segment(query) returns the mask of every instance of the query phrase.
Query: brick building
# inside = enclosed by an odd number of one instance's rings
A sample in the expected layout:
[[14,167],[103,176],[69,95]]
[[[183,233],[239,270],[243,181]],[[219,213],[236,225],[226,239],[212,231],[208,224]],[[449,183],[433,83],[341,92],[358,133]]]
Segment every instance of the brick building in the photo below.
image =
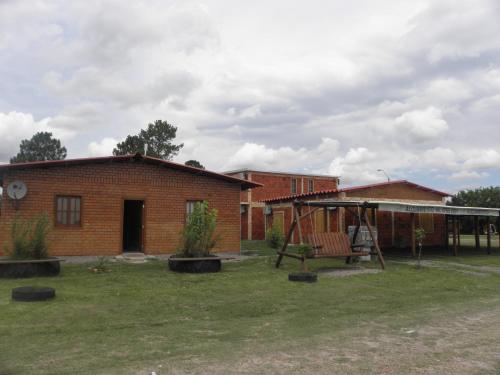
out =
[[[269,207],[267,222],[271,224],[276,217],[280,222],[284,217],[283,232],[287,233],[293,219],[292,214],[292,201],[297,200],[323,200],[327,199],[355,201],[362,202],[368,200],[422,204],[445,205],[445,200],[448,194],[407,181],[401,180],[375,184],[339,189],[332,189],[314,193],[292,194],[266,199],[264,203]],[[410,247],[412,219],[415,225],[423,227],[426,231],[425,246],[443,246],[446,242],[445,215],[421,213],[416,214],[376,210],[369,212],[372,224],[377,228],[380,247]],[[359,220],[355,212],[351,213],[342,208],[332,210],[319,210],[301,222],[304,235],[313,232],[347,232],[349,226],[356,225]],[[292,243],[298,243],[298,234],[294,233]]]
[[[338,178],[333,176],[314,175],[277,172],[269,172],[246,169],[225,172],[226,175],[240,178],[249,181],[258,183],[264,186],[258,189],[250,189],[241,192],[241,239],[263,240],[268,226],[267,220],[268,216],[264,212],[264,200],[282,196],[308,193],[336,189],[338,185]],[[288,218],[283,217],[284,221]]]
[[[185,222],[187,214],[196,201],[207,200],[210,207],[218,210],[218,230],[221,236],[215,251],[240,251],[240,191],[261,186],[253,182],[137,154],[133,155],[0,165],[0,184],[3,188],[0,218],[0,252],[10,241],[10,224],[15,215],[30,217],[43,212],[48,214],[53,224],[49,237],[51,255],[116,255],[126,251],[141,251],[147,254],[172,253],[179,247],[179,236]],[[14,181],[23,181],[29,191],[22,200],[15,202],[7,196],[7,186]]]

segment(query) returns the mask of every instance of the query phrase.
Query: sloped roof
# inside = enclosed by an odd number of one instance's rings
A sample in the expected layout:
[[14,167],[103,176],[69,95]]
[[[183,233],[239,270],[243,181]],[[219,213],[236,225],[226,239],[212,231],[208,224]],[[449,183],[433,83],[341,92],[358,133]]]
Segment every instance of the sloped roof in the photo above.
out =
[[322,196],[337,193],[340,191],[336,189],[327,189],[325,190],[320,190],[318,191],[299,194],[286,195],[282,196],[275,197],[262,200],[262,202],[269,203],[283,201],[289,201],[302,198],[308,198],[316,196]]
[[380,187],[392,185],[403,184],[416,188],[430,192],[446,197],[451,196],[450,194],[443,192],[430,188],[405,180],[395,180],[393,181],[388,181],[386,182],[373,184],[356,186],[344,188],[339,190],[339,192],[349,192],[358,190],[362,190],[376,187]]
[[322,190],[314,192],[281,196],[270,198],[263,200],[263,202],[268,203],[275,203],[281,201],[289,201],[297,199],[312,197],[317,196],[326,196],[330,194],[346,192],[350,192],[372,188],[376,187],[380,187],[399,184],[404,184],[416,188],[430,192],[446,197],[451,196],[450,194],[446,193],[436,190],[414,183],[410,182],[406,180],[397,180],[380,183],[367,185],[363,185],[344,188],[340,189],[336,189]]
[[232,183],[240,184],[242,189],[261,187],[262,184],[257,183],[207,170],[189,166],[182,164],[151,157],[136,153],[136,154],[102,157],[72,159],[43,161],[9,164],[4,164],[0,165],[0,183],[2,180],[3,174],[11,170],[20,170],[42,168],[59,167],[74,166],[92,164],[98,164],[134,161],[164,167],[202,176],[210,177]]

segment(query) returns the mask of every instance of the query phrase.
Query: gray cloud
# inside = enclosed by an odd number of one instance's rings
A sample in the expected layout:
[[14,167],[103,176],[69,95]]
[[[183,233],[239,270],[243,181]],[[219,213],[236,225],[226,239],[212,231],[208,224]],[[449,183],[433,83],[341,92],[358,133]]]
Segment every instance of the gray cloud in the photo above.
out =
[[[219,169],[245,166],[273,169],[278,168],[345,175],[344,181],[361,182],[383,179],[375,170],[382,167],[395,176],[413,178],[438,188],[455,189],[472,184],[499,183],[498,109],[500,102],[500,39],[500,6],[493,0],[421,2],[389,0],[378,2],[357,0],[349,4],[339,1],[312,1],[306,5],[302,1],[234,3],[227,0],[207,0],[202,2],[156,1],[133,3],[114,1],[67,2],[41,1],[28,5],[22,2],[2,2],[0,12],[0,134],[8,134],[13,145],[31,132],[44,127],[64,134],[71,157],[110,153],[114,140],[119,140],[157,118],[164,118],[179,126],[179,137],[186,145],[178,160],[197,158],[210,168]],[[22,131],[9,133],[13,120],[23,117]],[[2,147],[0,159],[6,160],[14,148]]]

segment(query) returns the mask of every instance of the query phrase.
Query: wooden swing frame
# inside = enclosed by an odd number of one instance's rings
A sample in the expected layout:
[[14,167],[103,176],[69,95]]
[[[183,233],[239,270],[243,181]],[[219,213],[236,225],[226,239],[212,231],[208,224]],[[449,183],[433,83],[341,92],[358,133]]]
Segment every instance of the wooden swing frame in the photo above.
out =
[[[353,237],[352,244],[355,244],[362,224],[366,226],[370,235],[375,251],[370,253],[377,255],[382,269],[385,269],[385,261],[377,240],[374,235],[373,229],[370,223],[367,210],[370,208],[374,209],[379,208],[377,204],[366,202],[361,202],[323,201],[312,201],[308,202],[295,200],[293,203],[293,220],[281,250],[278,253],[278,258],[275,265],[278,269],[284,256],[285,257],[290,257],[301,261],[303,270],[307,270],[305,262],[308,257],[294,253],[287,252],[287,249],[293,235],[295,229],[297,227],[300,244],[303,244],[302,228],[300,223],[302,219],[307,217],[320,209],[337,208],[344,208],[357,216],[359,215],[359,220],[354,232]],[[309,212],[302,214],[302,209],[305,205],[309,208]],[[358,215],[352,212],[352,208],[358,208]],[[350,257],[347,257],[346,262],[350,262]],[[330,257],[339,257],[337,254]],[[322,258],[327,257],[323,255]]]

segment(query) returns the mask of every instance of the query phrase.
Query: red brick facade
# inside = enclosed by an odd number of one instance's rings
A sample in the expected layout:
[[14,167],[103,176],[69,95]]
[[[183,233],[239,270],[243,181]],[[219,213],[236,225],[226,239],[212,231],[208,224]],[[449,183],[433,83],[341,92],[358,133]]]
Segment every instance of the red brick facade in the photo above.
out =
[[308,193],[310,186],[314,192],[326,190],[336,190],[339,178],[331,176],[320,176],[274,172],[267,172],[248,170],[227,172],[226,175],[242,178],[254,182],[262,184],[264,186],[259,188],[241,192],[241,201],[246,207],[246,211],[242,216],[241,239],[263,240],[267,229],[272,224],[264,213],[264,205],[262,201],[268,199],[292,194],[292,180],[295,180],[296,194]]
[[[241,184],[236,181],[228,181],[207,175],[203,175],[135,160],[127,161],[63,166],[55,165],[46,168],[14,169],[3,171],[3,203],[0,218],[0,249],[10,242],[10,224],[17,211],[22,217],[29,217],[44,212],[48,213],[51,221],[55,222],[55,197],[59,195],[68,195],[81,197],[81,226],[71,227],[53,226],[49,236],[51,255],[117,255],[123,252],[122,240],[124,199],[144,200],[143,233],[143,251],[147,254],[173,253],[179,247],[179,235],[186,220],[186,200],[207,200],[210,207],[218,209],[218,230],[220,238],[215,251],[240,251],[240,198]],[[18,212],[7,195],[6,188],[12,180],[21,180],[27,185],[28,193],[20,203]]]

